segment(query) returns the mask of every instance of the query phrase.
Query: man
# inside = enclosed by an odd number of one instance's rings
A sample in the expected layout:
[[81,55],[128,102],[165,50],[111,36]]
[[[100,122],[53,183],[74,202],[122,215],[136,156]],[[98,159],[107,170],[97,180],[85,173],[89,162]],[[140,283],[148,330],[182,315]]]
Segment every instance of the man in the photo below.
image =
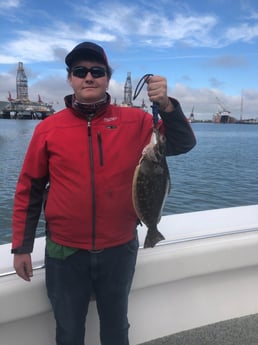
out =
[[[100,321],[100,337],[102,345],[129,345],[128,332],[129,324],[127,318],[128,297],[134,273],[137,255],[138,243],[136,230],[137,218],[132,202],[131,194],[133,174],[143,149],[148,143],[152,134],[153,120],[151,115],[139,109],[118,107],[110,104],[110,97],[107,91],[112,72],[103,48],[91,42],[83,42],[75,47],[66,57],[68,79],[74,93],[65,97],[66,108],[41,122],[36,128],[27,152],[17,185],[14,204],[13,225],[13,240],[14,266],[18,275],[26,281],[30,281],[32,274],[31,256],[36,229],[43,201],[46,221],[46,285],[56,321],[56,345],[84,345],[85,321],[91,296],[94,291]],[[167,85],[165,77],[153,76],[147,79],[147,88],[150,101],[159,103],[159,111],[162,118],[159,125],[161,131],[165,132],[167,143],[167,155],[174,155],[188,152],[195,144],[195,138],[178,102],[174,99],[167,96]],[[47,198],[44,197],[47,185]]]

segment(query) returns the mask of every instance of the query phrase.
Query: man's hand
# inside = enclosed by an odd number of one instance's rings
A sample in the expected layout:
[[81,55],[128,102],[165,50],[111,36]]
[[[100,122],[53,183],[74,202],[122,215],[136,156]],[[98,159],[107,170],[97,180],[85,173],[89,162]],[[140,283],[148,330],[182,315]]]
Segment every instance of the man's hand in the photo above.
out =
[[33,275],[32,265],[31,260],[31,255],[29,254],[14,254],[14,268],[18,276],[25,280],[25,281],[29,281],[32,279],[30,279]]
[[151,102],[158,102],[159,104],[160,110],[164,111],[169,112],[173,111],[174,109],[173,105],[169,99],[167,93],[167,82],[166,78],[159,76],[150,76],[152,77],[148,77],[147,81],[146,81],[148,85],[147,90],[149,98]]

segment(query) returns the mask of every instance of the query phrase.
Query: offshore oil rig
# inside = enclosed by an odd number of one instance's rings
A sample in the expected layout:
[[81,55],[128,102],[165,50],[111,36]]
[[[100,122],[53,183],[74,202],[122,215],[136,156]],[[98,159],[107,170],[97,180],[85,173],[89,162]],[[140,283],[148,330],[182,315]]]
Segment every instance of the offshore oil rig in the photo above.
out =
[[146,111],[147,110],[147,106],[144,101],[144,98],[142,101],[141,105],[139,106],[134,105],[132,101],[132,93],[133,93],[132,89],[131,72],[127,72],[127,77],[124,86],[124,98],[122,103],[121,104],[117,104],[116,100],[114,101],[114,105],[117,105],[121,107],[130,107],[141,108]]
[[24,70],[23,63],[19,61],[18,66],[16,80],[16,91],[17,95],[16,99],[13,99],[11,94],[9,91],[8,101],[7,105],[2,109],[1,116],[2,118],[11,119],[43,119],[55,112],[51,104],[46,103],[42,101],[42,100],[39,94],[37,102],[30,101],[28,95],[28,84],[27,77]]

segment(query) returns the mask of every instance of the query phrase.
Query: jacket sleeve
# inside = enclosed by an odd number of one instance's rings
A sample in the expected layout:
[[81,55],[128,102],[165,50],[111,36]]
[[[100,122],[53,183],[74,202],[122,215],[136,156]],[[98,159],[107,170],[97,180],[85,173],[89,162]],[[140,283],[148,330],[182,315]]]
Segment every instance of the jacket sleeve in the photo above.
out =
[[48,181],[48,162],[45,141],[45,137],[36,127],[36,129],[29,145],[18,180],[15,192],[12,225],[12,253],[17,253],[19,254],[32,252],[37,225],[41,213],[43,196],[46,185]]
[[162,119],[165,131],[165,135],[167,140],[167,150],[166,155],[168,156],[181,154],[190,151],[196,144],[196,139],[191,127],[184,114],[179,103],[176,99],[170,98],[171,101],[174,107],[173,111],[168,113],[160,111],[160,115]]

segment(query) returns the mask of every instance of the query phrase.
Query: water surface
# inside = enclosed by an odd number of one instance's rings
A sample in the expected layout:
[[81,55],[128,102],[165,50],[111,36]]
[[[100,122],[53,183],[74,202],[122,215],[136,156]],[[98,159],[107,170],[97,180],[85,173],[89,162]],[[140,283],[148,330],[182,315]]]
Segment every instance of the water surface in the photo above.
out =
[[[172,180],[172,189],[164,208],[164,214],[171,214],[245,205],[258,204],[258,125],[222,124],[205,124],[193,123],[192,127],[197,139],[197,146],[189,153],[167,158]],[[38,120],[8,120],[0,119],[0,244],[10,242],[11,230],[11,219],[14,193],[17,180],[28,144]],[[38,236],[44,235],[44,223],[42,218],[37,229]]]

